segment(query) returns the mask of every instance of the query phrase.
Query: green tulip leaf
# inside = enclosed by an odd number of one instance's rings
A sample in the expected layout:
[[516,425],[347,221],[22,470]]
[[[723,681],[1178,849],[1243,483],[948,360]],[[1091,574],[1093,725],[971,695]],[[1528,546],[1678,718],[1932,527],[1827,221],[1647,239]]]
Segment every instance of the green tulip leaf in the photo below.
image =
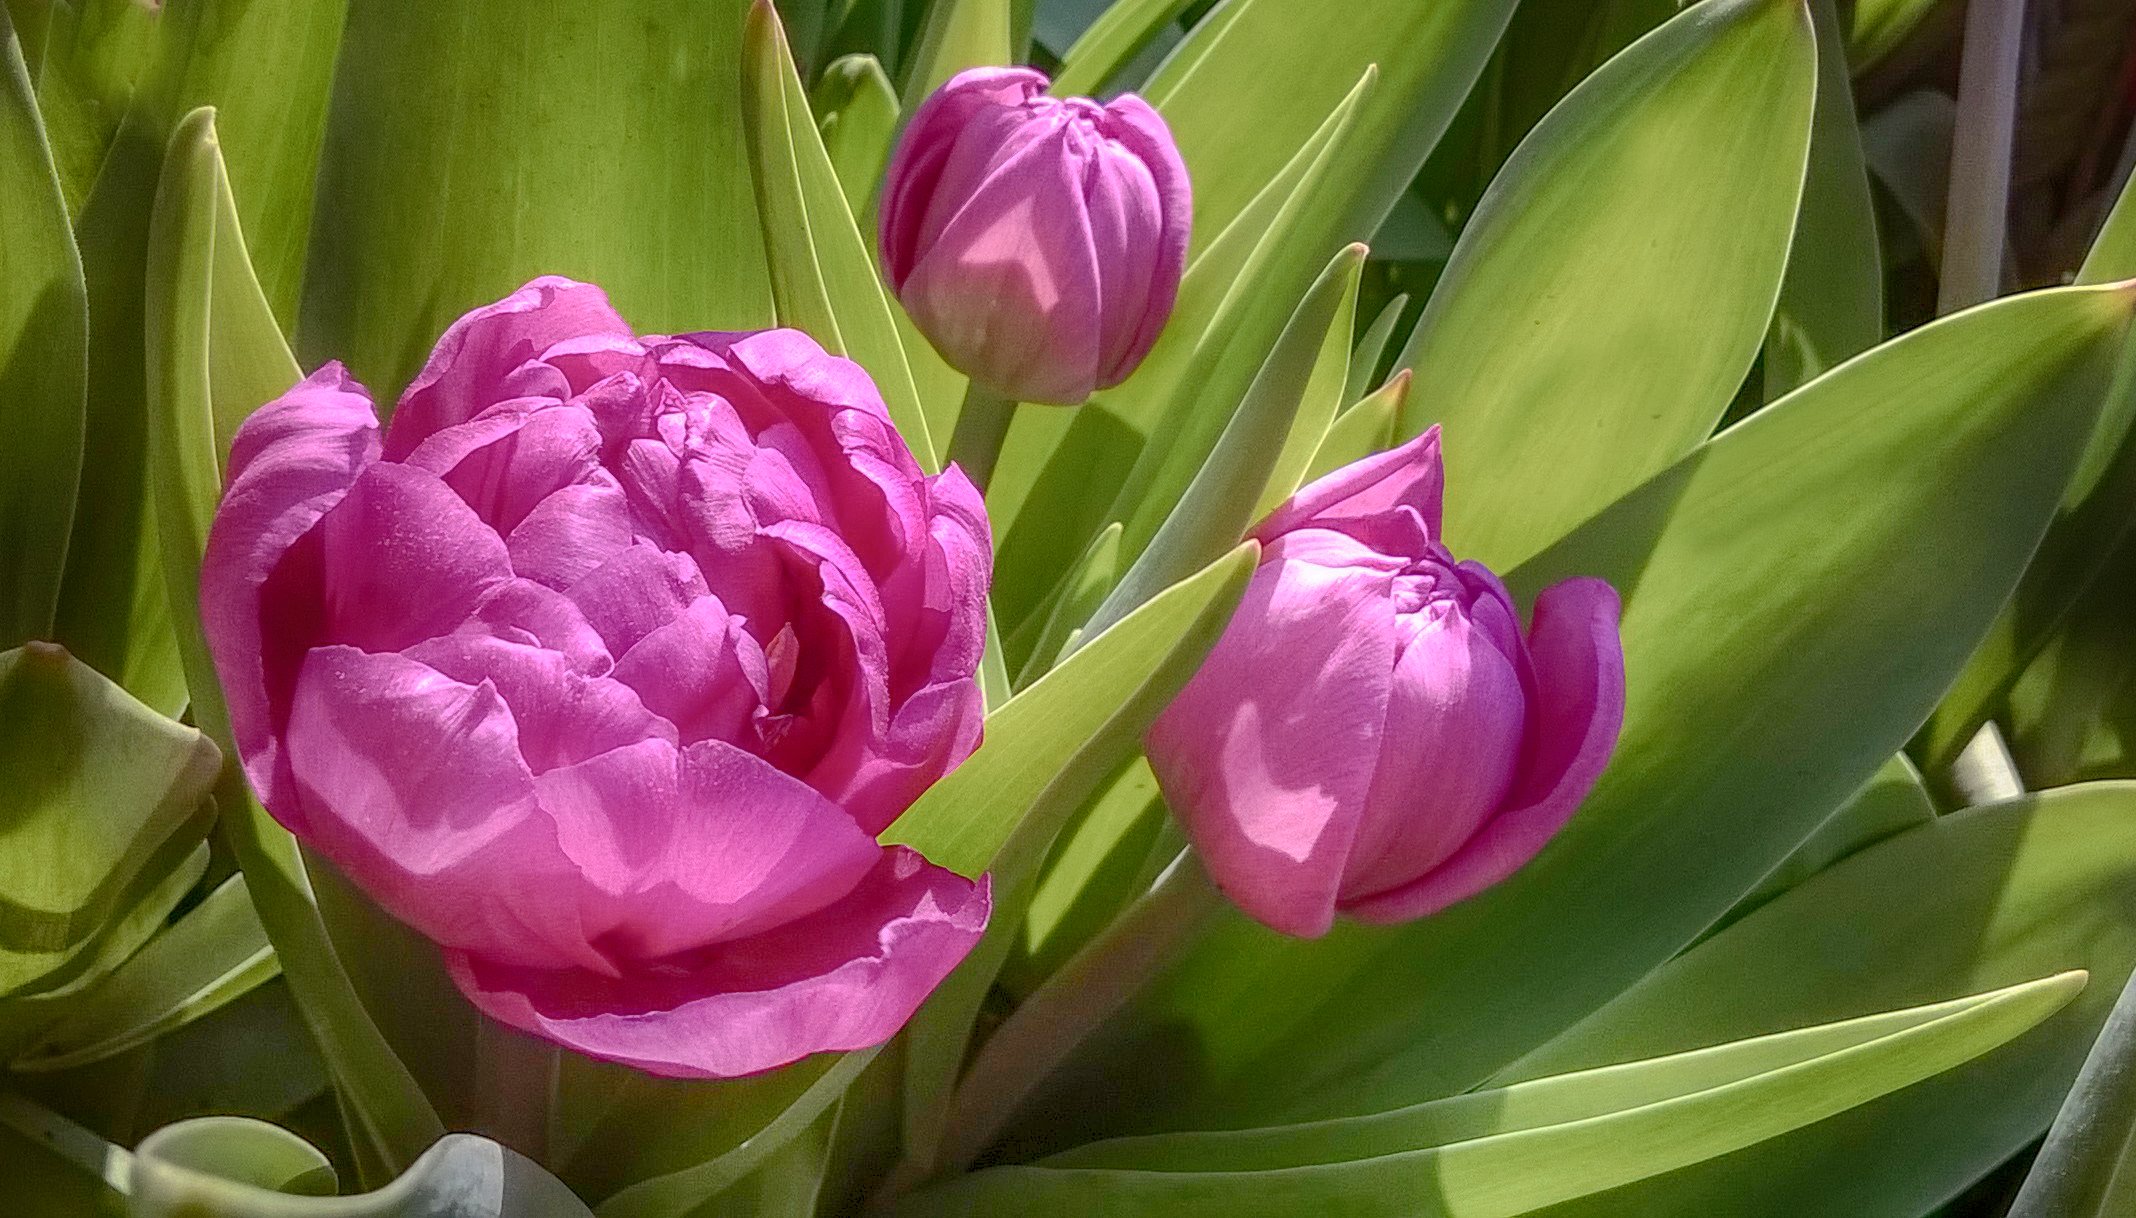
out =
[[851,356],[874,378],[893,420],[924,469],[940,467],[890,306],[814,122],[770,0],[755,0],[743,41],[742,107],[745,133],[779,323],[804,330],[833,353]]
[[2053,970],[2085,968],[2092,980],[2074,1003],[2027,1037],[1938,1078],[1738,1154],[1543,1212],[1554,1218],[1692,1213],[1771,1218],[1810,1213],[1925,1214],[2040,1137],[2052,1120],[2136,961],[2136,784],[2100,782],[1943,817],[1852,855],[1650,975],[1572,1030],[1502,1072],[1496,1084],[1580,1070],[1822,1022],[1862,1008],[1918,1003],[1942,993],[2008,985]]
[[394,400],[452,319],[545,273],[597,282],[639,330],[665,333],[762,327],[774,318],[738,97],[746,0],[648,6],[635,0],[593,0],[545,9],[535,20],[520,0],[474,0],[446,5],[402,0],[350,0],[322,149],[297,334],[307,366],[338,358],[386,404]]
[[177,922],[152,939],[121,967],[83,994],[62,1019],[46,1029],[32,1047],[15,1057],[11,1068],[25,1072],[63,1070],[113,1057],[207,1016],[277,975],[280,969],[253,908],[242,874],[225,881]]
[[180,857],[191,853],[207,829],[203,803],[222,761],[216,746],[198,731],[160,716],[54,644],[29,644],[0,654],[0,784],[4,802],[0,856],[0,995],[31,986],[74,958],[126,905],[122,901],[152,860],[190,826],[189,836],[178,843]]
[[1412,375],[1406,370],[1400,370],[1382,387],[1355,403],[1332,421],[1306,468],[1300,484],[1307,484],[1343,466],[1390,447],[1409,391]]
[[1088,25],[1063,54],[1060,68],[1053,78],[1052,91],[1059,96],[1093,96],[1167,26],[1172,25],[1194,0],[1119,0],[1109,5]]
[[2136,975],[2131,978],[2109,1016],[2009,1210],[2007,1218],[2109,1218],[2136,1209],[2136,1085],[2136,994]]
[[1373,390],[1372,380],[1380,366],[1409,300],[1408,294],[1398,294],[1386,303],[1358,339],[1354,348],[1342,396],[1342,406],[1346,408],[1360,401]]
[[0,433],[7,437],[0,449],[0,647],[52,637],[83,455],[88,316],[82,268],[29,73],[6,12],[0,12],[0,231],[7,235],[0,247]]
[[1618,55],[1571,92],[1522,142],[1479,204],[1397,364],[1416,374],[1402,435],[1441,423],[1449,487],[1445,535],[1455,551],[1503,570],[1524,559],[1695,447],[1712,432],[1760,347],[1782,282],[1810,142],[1817,58],[1811,22],[1800,0],[1713,0],[1684,11]]
[[225,705],[198,623],[198,570],[221,487],[220,468],[238,419],[291,384],[298,375],[250,267],[216,140],[213,111],[198,110],[179,124],[166,159],[150,234],[146,305],[149,458],[162,557],[196,722],[223,747],[228,762],[217,790],[223,835],[243,872],[263,928],[351,1114],[357,1153],[373,1174],[405,1166],[441,1135],[444,1128],[415,1082],[363,1010],[324,926],[296,843],[259,805],[237,766]]
[[1478,1093],[1373,1116],[1284,1127],[1097,1143],[1034,1166],[989,1169],[916,1197],[896,1213],[922,1215],[1011,1210],[1020,1214],[1283,1215],[1302,1213],[1504,1218],[1721,1156],[1845,1111],[1968,1061],[2032,1028],[2068,1003],[2085,985],[2083,972],[2071,972],[1973,997]]
[[898,98],[879,62],[871,55],[857,54],[844,57],[827,66],[814,88],[812,103],[825,149],[844,194],[849,211],[857,218],[868,214],[898,130],[900,115]]
[[911,112],[932,92],[962,70],[973,67],[1010,64],[1016,60],[1013,0],[928,0],[926,20],[909,64],[903,97],[904,109]]

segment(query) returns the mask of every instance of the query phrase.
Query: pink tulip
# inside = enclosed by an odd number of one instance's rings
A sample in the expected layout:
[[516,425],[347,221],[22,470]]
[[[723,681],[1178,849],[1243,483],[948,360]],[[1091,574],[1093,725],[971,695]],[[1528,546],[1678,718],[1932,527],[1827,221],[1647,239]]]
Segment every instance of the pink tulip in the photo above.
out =
[[544,277],[449,328],[381,434],[368,393],[332,363],[253,415],[238,432],[202,575],[202,616],[246,771],[268,810],[384,907],[440,945],[457,986],[489,1016],[586,1054],[677,1077],[730,1077],[887,1040],[978,939],[989,913],[988,889],[875,836],[978,743],[983,708],[976,684],[992,558],[981,500],[957,469],[923,477],[864,371],[795,331],[636,337],[594,286]]
[[1072,405],[1126,378],[1145,357],[1172,310],[1185,262],[1191,214],[1189,179],[1167,126],[1143,100],[1130,93],[1102,106],[1086,98],[1051,99],[1043,73],[1020,68],[973,68],[954,77],[920,105],[887,169],[880,207],[880,255],[886,279],[920,329],[949,363],[1004,399]]
[[1540,593],[1526,637],[1504,584],[1482,564],[1456,560],[1439,541],[1442,476],[1436,427],[1408,444],[1335,471],[1301,490],[1253,530],[1264,555],[1233,619],[1205,663],[1148,734],[1147,754],[1169,805],[1179,814],[1211,878],[1243,911],[1280,932],[1309,937],[1326,933],[1337,910],[1366,922],[1392,923],[1426,916],[1503,880],[1541,850],[1592,789],[1615,744],[1625,706],[1617,596],[1602,580],[1571,578]]

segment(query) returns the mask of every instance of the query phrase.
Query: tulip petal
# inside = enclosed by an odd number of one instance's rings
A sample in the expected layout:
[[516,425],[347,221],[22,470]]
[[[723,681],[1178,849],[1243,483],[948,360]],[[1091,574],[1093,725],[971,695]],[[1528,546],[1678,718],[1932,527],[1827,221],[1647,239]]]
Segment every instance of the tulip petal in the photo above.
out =
[[613,981],[585,972],[506,968],[465,953],[448,953],[448,966],[462,993],[493,1018],[587,1055],[670,1077],[729,1078],[764,1072],[821,1051],[848,1051],[884,1043],[906,1022],[931,990],[966,956],[984,929],[990,903],[988,887],[934,866],[909,849],[894,846],[846,898],[803,920]]
[[1355,903],[1346,911],[1367,922],[1399,922],[1426,916],[1504,880],[1535,856],[1569,820],[1605,769],[1622,725],[1625,695],[1622,648],[1618,633],[1619,602],[1615,591],[1603,581],[1581,578],[1556,584],[1538,596],[1528,639],[1537,686],[1519,778],[1505,806],[1444,864],[1412,883]]
[[1215,883],[1248,914],[1283,933],[1311,937],[1325,933],[1333,919],[1342,877],[1366,807],[1383,725],[1387,719],[1396,645],[1389,564],[1341,534],[1310,530],[1276,539],[1251,580],[1230,624],[1193,679],[1156,722],[1147,736],[1147,755],[1169,805],[1179,815]]
[[636,691],[646,707],[672,725],[682,745],[711,738],[747,747],[755,745],[754,722],[770,698],[770,679],[762,648],[713,595],[700,598],[678,616],[645,635],[615,664],[614,679]]
[[1515,664],[1463,613],[1452,610],[1423,625],[1403,649],[1394,671],[1386,724],[1366,816],[1345,872],[1343,904],[1409,882],[1446,860],[1496,811],[1512,786],[1520,758],[1526,696]]
[[[1112,191],[1124,190],[1120,183],[1135,183],[1131,205],[1125,198],[1092,207],[1093,227],[1102,233],[1097,216],[1118,210],[1123,230],[1137,234],[1126,264],[1142,268],[1138,291],[1108,297],[1108,345],[1099,387],[1117,385],[1144,360],[1172,312],[1186,263],[1191,229],[1192,205],[1190,178],[1167,125],[1152,107],[1135,94],[1125,94],[1106,104],[1100,130],[1127,154],[1107,150],[1113,167],[1096,175]],[[1146,180],[1151,191],[1145,200],[1140,185]],[[1152,249],[1142,249],[1141,241],[1151,242]],[[1135,214],[1147,205],[1149,215]]]
[[1048,83],[1043,73],[1025,67],[978,67],[957,74],[923,101],[906,127],[894,156],[895,168],[883,176],[887,187],[879,207],[879,249],[886,281],[898,292],[915,261],[925,212],[958,135],[976,115],[991,107],[1014,105],[1044,92]]
[[[1316,527],[1348,532],[1383,548],[1390,540],[1376,532],[1368,537],[1366,527],[1407,509],[1422,520],[1425,542],[1440,537],[1444,480],[1437,424],[1402,445],[1336,469],[1304,487],[1254,527],[1250,535],[1266,543],[1299,528]],[[1412,543],[1385,552],[1401,552],[1420,557],[1422,552]]]
[[882,850],[845,812],[804,784],[724,741],[705,741],[682,748],[653,737],[541,775],[535,781],[541,802],[554,819],[561,846],[577,869],[576,889],[590,939],[620,965],[648,961],[759,933],[815,913],[848,895],[877,862]]
[[[228,469],[228,486],[210,531],[200,577],[199,604],[205,636],[219,676],[237,746],[254,789],[285,824],[298,817],[281,750],[279,718],[286,713],[289,689],[306,643],[269,648],[260,611],[263,588],[291,550],[380,455],[379,427],[369,395],[338,363],[330,363],[247,418],[234,437]],[[278,636],[294,634],[299,623],[276,622]]]
[[[569,386],[562,374],[546,364],[533,363],[548,347],[568,339],[605,334],[628,340],[632,333],[599,288],[560,277],[544,276],[531,281],[502,300],[472,310],[455,321],[439,340],[424,368],[406,389],[395,410],[385,449],[388,459],[401,460],[432,434],[475,417],[494,403],[538,391],[556,397],[569,396]],[[532,363],[527,373],[513,376]]]
[[636,538],[625,492],[606,470],[598,470],[586,480],[569,485],[541,499],[505,538],[514,573],[559,591],[574,586],[611,559],[632,548]]
[[695,561],[686,555],[667,552],[644,541],[632,545],[565,590],[604,641],[610,655],[621,656],[646,635],[672,620],[709,591]]
[[[409,466],[383,461],[364,469],[341,501],[319,521],[328,623],[316,642],[346,643],[370,651],[392,651],[453,631],[513,573],[503,541],[451,489],[433,475]],[[272,624],[286,601],[262,605],[263,619]]]
[[404,654],[471,688],[487,682],[498,692],[516,724],[519,752],[533,774],[578,763],[601,753],[654,737],[674,741],[675,731],[667,722],[648,709],[631,687],[609,677],[585,675],[564,654],[487,635],[461,633],[417,644]]
[[293,699],[285,742],[304,821],[304,838],[389,911],[439,943],[531,965],[572,959],[587,968],[606,969],[608,961],[587,944],[572,897],[579,882],[534,794],[533,778],[520,755],[513,715],[490,683],[470,687],[408,657],[329,645],[307,656]]
[[525,645],[540,647],[563,655],[578,672],[596,675],[608,672],[613,664],[604,642],[571,599],[563,594],[526,579],[512,578],[491,591],[457,633],[485,635]]

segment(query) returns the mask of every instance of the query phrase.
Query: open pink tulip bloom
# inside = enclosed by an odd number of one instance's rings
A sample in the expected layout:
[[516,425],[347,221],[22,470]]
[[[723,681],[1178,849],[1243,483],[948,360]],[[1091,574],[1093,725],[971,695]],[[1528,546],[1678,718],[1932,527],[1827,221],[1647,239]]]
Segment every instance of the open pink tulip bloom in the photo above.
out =
[[638,338],[594,287],[545,277],[450,327],[381,435],[368,394],[332,363],[250,417],[236,437],[202,575],[202,614],[247,775],[273,815],[390,911],[438,943],[459,988],[489,1016],[590,1055],[677,1077],[729,1077],[887,1040],[976,941],[989,913],[988,889],[875,836],[978,743],[983,708],[974,677],[983,644],[991,541],[980,498],[957,470],[924,477],[863,371],[792,330]]
[[1253,530],[1264,555],[1233,619],[1198,673],[1155,724],[1146,741],[1151,767],[1218,887],[1247,913],[1276,930],[1303,937],[1325,934],[1338,910],[1370,923],[1422,918],[1504,879],[1542,850],[1592,788],[1615,746],[1625,703],[1616,593],[1599,579],[1569,579],[1540,593],[1526,637],[1504,584],[1478,562],[1456,560],[1438,540],[1443,482],[1436,427],[1404,446],[1339,469],[1301,490]]
[[1171,312],[1186,259],[1191,213],[1189,178],[1167,126],[1150,106],[1130,93],[1101,106],[1086,98],[1048,98],[1046,76],[1029,68],[983,67],[957,74],[919,106],[885,175],[880,211],[880,254],[885,277],[919,327],[949,363],[983,386],[1010,400],[1073,405],[1124,379],[1144,359]]

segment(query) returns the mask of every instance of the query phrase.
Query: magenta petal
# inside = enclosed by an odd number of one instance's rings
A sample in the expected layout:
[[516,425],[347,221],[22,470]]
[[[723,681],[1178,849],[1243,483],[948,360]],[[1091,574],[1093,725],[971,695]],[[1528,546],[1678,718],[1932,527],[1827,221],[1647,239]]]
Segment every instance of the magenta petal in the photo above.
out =
[[850,895],[827,909],[773,931],[671,961],[670,966],[611,980],[589,973],[503,967],[460,952],[447,956],[452,975],[464,994],[489,1016],[582,1053],[670,1077],[725,1078],[760,1073],[819,1052],[862,1049],[887,1041],[977,942],[991,906],[987,884],[964,879],[895,846]]
[[1346,911],[1368,922],[1398,922],[1425,916],[1502,881],[1535,856],[1569,820],[1607,765],[1622,725],[1625,701],[1623,656],[1618,631],[1619,602],[1615,591],[1602,580],[1570,579],[1545,590],[1537,599],[1529,639],[1537,689],[1519,778],[1505,807],[1444,864],[1412,883],[1348,906]]
[[529,580],[514,578],[492,589],[457,633],[491,636],[511,642],[540,647],[563,655],[577,671],[589,674],[606,673],[613,665],[603,640],[568,596]]
[[1156,111],[1136,94],[1123,94],[1105,105],[1103,131],[1134,155],[1150,175],[1156,190],[1159,230],[1150,272],[1151,287],[1135,326],[1111,345],[1112,356],[1103,385],[1115,384],[1133,370],[1148,353],[1171,314],[1186,264],[1191,232],[1192,198],[1190,177],[1167,125]]
[[1340,534],[1310,531],[1277,539],[1253,576],[1232,621],[1193,679],[1154,724],[1146,739],[1148,758],[1170,807],[1179,815],[1215,883],[1250,915],[1283,933],[1317,937],[1331,925],[1345,866],[1368,802],[1373,765],[1387,714],[1396,643],[1388,572],[1374,568],[1377,558]]
[[512,714],[491,684],[469,687],[407,657],[332,646],[313,651],[305,662],[292,703],[286,745],[302,809],[304,838],[389,911],[444,946],[480,951],[488,958],[536,965],[569,960],[604,969],[607,961],[586,943],[574,896],[582,882],[558,846],[552,824],[535,800],[532,776],[521,757]]
[[1408,882],[1448,859],[1498,807],[1512,785],[1520,757],[1526,698],[1518,670],[1496,644],[1464,614],[1452,612],[1419,627],[1395,666],[1387,719],[1367,813],[1345,873],[1343,903]]
[[531,770],[537,774],[650,738],[674,739],[674,728],[649,710],[629,686],[607,677],[585,675],[565,654],[485,635],[462,633],[419,643],[405,654],[470,687],[489,682],[502,698],[516,722],[519,751]]
[[622,656],[643,637],[676,617],[709,591],[696,562],[687,555],[667,552],[641,540],[597,568],[566,591],[604,641],[611,655]]
[[704,596],[678,616],[644,636],[616,664],[614,679],[636,690],[646,706],[673,725],[682,744],[715,738],[735,744],[752,744],[754,718],[763,711],[770,696],[769,675],[762,648],[715,596]]
[[807,916],[845,897],[878,860],[881,849],[846,813],[800,782],[724,742],[706,741],[681,749],[657,737],[607,752],[536,778],[540,801],[554,818],[561,845],[579,871],[588,937],[618,962],[643,962],[749,935]]
[[562,340],[605,334],[628,340],[632,333],[597,287],[552,275],[535,279],[502,300],[471,310],[445,331],[421,373],[411,382],[396,408],[386,445],[387,457],[399,461],[433,433],[471,419],[496,402],[538,387],[560,395],[569,389],[563,376],[542,365],[538,383],[517,383],[510,375]]
[[345,497],[320,521],[329,621],[327,641],[350,644],[368,651],[390,651],[455,630],[487,597],[513,576],[503,542],[453,491],[433,475],[406,465],[380,461],[364,470]]
[[610,560],[630,548],[635,540],[632,519],[622,487],[603,470],[585,480],[562,488],[540,500],[508,534],[506,544],[515,573],[551,588],[568,589]]
[[906,127],[884,179],[885,189],[879,208],[879,245],[886,282],[897,292],[913,266],[926,209],[957,136],[978,113],[990,107],[1015,104],[1045,92],[1048,82],[1043,73],[1024,67],[978,67],[957,74],[923,101]]
[[1334,470],[1301,489],[1251,530],[1251,535],[1265,542],[1299,528],[1316,527],[1358,533],[1358,526],[1407,508],[1422,520],[1429,541],[1440,537],[1444,480],[1437,424],[1419,436],[1394,449],[1368,457]]
[[[281,695],[273,698],[260,607],[262,589],[292,547],[342,496],[380,452],[379,428],[368,393],[331,362],[280,397],[256,410],[241,426],[233,442],[228,469],[228,486],[210,532],[200,576],[199,603],[204,633],[219,676],[237,746],[255,790],[278,817],[293,817],[294,792],[288,791],[274,704],[286,705],[287,685],[310,638],[292,637],[276,650],[281,660]],[[279,634],[294,637],[320,628],[323,592],[313,585],[307,620],[275,622]]]

